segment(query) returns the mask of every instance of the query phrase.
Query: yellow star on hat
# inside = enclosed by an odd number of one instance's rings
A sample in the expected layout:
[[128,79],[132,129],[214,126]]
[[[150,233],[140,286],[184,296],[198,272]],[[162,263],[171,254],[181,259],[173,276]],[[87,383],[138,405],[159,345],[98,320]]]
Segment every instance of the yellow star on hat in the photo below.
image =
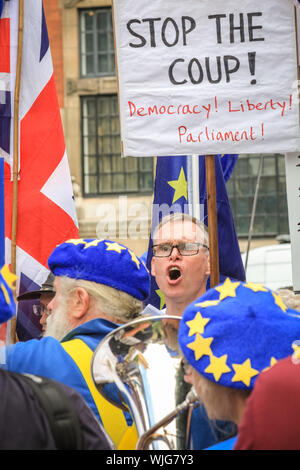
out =
[[280,307],[283,312],[287,312],[286,311],[288,308],[284,303],[280,295],[275,293],[276,292],[272,292],[272,294],[275,300],[275,304],[279,307]]
[[220,357],[217,357],[213,355],[210,356],[210,362],[209,366],[205,369],[205,372],[213,374],[216,381],[219,381],[220,378],[223,374],[231,371],[230,367],[226,364],[227,358],[227,354],[224,355]]
[[254,292],[258,292],[260,291],[265,292],[269,291],[261,284],[254,283],[250,282],[246,282],[248,283],[243,284],[243,286],[250,289]]
[[259,371],[256,370],[251,367],[251,363],[250,358],[248,358],[241,364],[232,364],[233,370],[234,368],[235,374],[233,378],[232,377],[232,382],[236,382],[240,381],[244,383],[246,386],[250,386],[251,378],[259,374]]
[[203,318],[200,312],[197,312],[197,313],[193,320],[186,322],[186,325],[190,328],[189,332],[189,336],[191,336],[196,333],[200,333],[200,334],[204,332],[204,328],[206,325],[210,320],[209,318]]
[[67,243],[68,243],[76,245],[82,244],[86,244],[86,241],[82,239],[70,239],[64,242]]
[[138,269],[140,269],[140,262],[136,255],[130,250],[128,250],[131,256],[132,261],[136,264]]
[[272,357],[270,361],[270,366],[269,366],[264,369],[263,370],[263,371],[267,371],[269,369],[274,365],[278,362],[277,361],[276,358]]
[[126,248],[119,244],[115,242],[105,242],[105,243],[107,246],[107,251],[114,251],[120,254],[122,250],[126,250]]
[[215,288],[216,291],[220,292],[220,295],[219,300],[223,300],[224,298],[231,297],[236,297],[236,290],[237,288],[240,284],[240,282],[233,282],[229,279],[231,278],[226,278],[225,282],[221,285]]
[[208,301],[199,302],[201,303],[196,303],[195,306],[199,306],[203,308],[210,307],[210,306],[214,306],[219,305],[217,304],[221,301],[219,300],[206,300]]
[[210,346],[213,340],[213,338],[212,337],[208,338],[203,338],[200,334],[196,334],[196,337],[194,342],[187,344],[187,347],[193,350],[195,355],[195,359],[198,360],[204,355],[210,355],[212,354]]
[[180,172],[178,179],[179,180],[168,181],[168,184],[175,190],[173,198],[172,204],[174,203],[182,197],[184,197],[187,201],[187,181],[185,176],[185,172],[182,166]]
[[96,239],[94,240],[93,240],[90,242],[85,242],[85,246],[84,249],[86,249],[90,247],[96,246],[103,240]]

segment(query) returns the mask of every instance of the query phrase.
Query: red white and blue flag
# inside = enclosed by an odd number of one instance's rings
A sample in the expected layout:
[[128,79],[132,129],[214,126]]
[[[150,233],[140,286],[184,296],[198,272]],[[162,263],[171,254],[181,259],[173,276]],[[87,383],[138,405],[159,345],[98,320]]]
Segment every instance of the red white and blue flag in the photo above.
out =
[[[18,277],[17,295],[29,290],[34,290],[44,282],[49,272],[47,260],[56,245],[70,238],[79,237],[72,186],[54,77],[48,34],[42,0],[24,0],[24,19],[19,112],[19,174],[18,185],[16,273]],[[0,20],[0,158],[4,158],[5,204],[5,261],[8,265],[11,260],[11,240],[13,201],[13,184],[12,177],[13,151],[14,93],[16,76],[19,0],[0,1],[0,9],[3,3],[3,8]],[[24,310],[19,308],[17,314],[17,331],[19,339],[25,340],[40,335],[39,318],[31,318]]]

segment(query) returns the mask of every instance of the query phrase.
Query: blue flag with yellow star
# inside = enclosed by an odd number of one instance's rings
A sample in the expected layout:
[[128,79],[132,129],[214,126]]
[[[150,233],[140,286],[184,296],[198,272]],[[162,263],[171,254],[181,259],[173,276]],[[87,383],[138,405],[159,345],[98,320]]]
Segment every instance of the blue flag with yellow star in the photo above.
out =
[[[232,172],[238,156],[234,155],[215,155],[215,162],[216,185],[217,201],[220,282],[228,277],[242,281],[245,281],[245,273],[240,251],[233,218],[225,184]],[[191,213],[191,203],[188,199],[188,173],[186,156],[172,156],[168,157],[158,157],[157,159],[153,206],[152,229],[156,227],[162,217],[172,212],[180,212]],[[207,205],[205,156],[199,156],[199,192],[200,196],[199,203],[202,210],[201,218],[207,226]],[[159,309],[163,308],[165,304],[163,293],[159,289],[153,276],[151,276],[151,294],[148,300],[150,304]],[[147,266],[150,272],[152,255],[151,249],[152,241],[150,237],[147,259]]]

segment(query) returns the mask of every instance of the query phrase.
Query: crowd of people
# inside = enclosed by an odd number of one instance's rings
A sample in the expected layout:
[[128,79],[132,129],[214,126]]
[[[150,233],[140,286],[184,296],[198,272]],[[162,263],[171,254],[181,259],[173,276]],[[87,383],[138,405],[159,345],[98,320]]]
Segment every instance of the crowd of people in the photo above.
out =
[[[207,281],[210,274],[209,238],[206,226],[187,214],[177,213],[163,219],[153,233],[151,272],[165,298],[164,327],[166,345],[182,357],[176,379],[176,400],[181,403],[192,386],[198,395],[200,406],[191,408],[177,419],[178,449],[220,449],[248,450],[300,449],[296,428],[299,412],[298,404],[300,355],[300,321],[297,296],[290,290],[275,292],[260,284],[227,278],[224,282],[207,290]],[[17,300],[38,299],[43,337],[2,347],[0,353],[0,375],[2,403],[0,410],[0,449],[57,449],[61,448],[135,450],[139,435],[130,409],[115,405],[118,392],[111,386],[111,399],[100,394],[91,376],[91,363],[93,354],[102,339],[120,326],[142,316],[150,293],[150,273],[141,259],[128,247],[112,240],[76,239],[66,241],[54,249],[48,260],[50,273],[40,290],[20,295]],[[16,307],[12,291],[15,280],[5,266],[0,275],[0,321],[5,322],[15,315]],[[47,395],[46,406],[35,388],[38,383]],[[55,408],[55,423],[49,417],[49,405]]]

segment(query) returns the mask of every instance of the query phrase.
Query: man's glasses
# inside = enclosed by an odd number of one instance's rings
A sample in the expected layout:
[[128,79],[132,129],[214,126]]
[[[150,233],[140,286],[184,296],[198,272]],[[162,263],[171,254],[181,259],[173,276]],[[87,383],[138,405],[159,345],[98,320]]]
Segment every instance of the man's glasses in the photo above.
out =
[[32,308],[33,308],[33,311],[34,315],[38,316],[42,316],[46,313],[47,317],[50,313],[50,312],[47,307],[47,306],[39,304],[34,304]]
[[153,256],[158,257],[169,257],[175,247],[178,251],[182,256],[192,256],[198,254],[200,250],[200,247],[204,247],[208,250],[208,246],[204,244],[195,242],[184,242],[179,244],[175,245],[167,243],[159,244],[152,246],[152,250]]

